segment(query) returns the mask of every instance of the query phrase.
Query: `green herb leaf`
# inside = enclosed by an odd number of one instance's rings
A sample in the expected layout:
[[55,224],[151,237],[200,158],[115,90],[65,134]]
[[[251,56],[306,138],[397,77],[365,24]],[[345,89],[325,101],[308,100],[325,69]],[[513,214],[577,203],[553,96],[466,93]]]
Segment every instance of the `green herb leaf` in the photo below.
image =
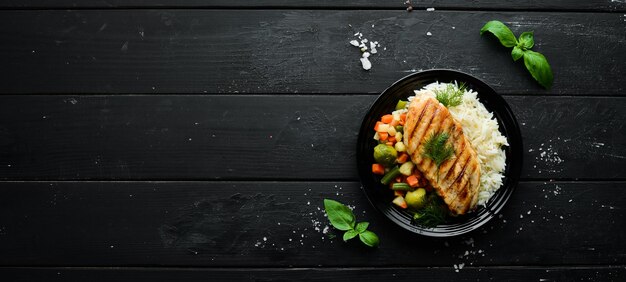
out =
[[553,80],[553,75],[550,66],[547,61],[545,57],[540,53],[529,50],[524,52],[524,62],[526,67],[536,81],[538,81],[544,88],[548,89],[552,86]]
[[524,55],[524,51],[520,48],[517,46],[515,46],[512,50],[511,54],[513,58],[514,61],[516,61],[520,59]]
[[452,107],[460,105],[462,102],[463,95],[466,89],[465,83],[460,83],[458,87],[451,84],[447,84],[446,89],[440,90],[442,89],[437,89],[433,91],[436,95],[436,99],[446,107]]
[[480,33],[481,35],[488,31],[498,38],[501,44],[506,47],[514,47],[518,43],[514,35],[510,29],[500,21],[493,20],[486,23],[481,29]]
[[531,49],[534,45],[534,40],[533,31],[526,31],[528,32],[523,32],[519,37],[518,43],[517,46],[519,46],[523,51]]
[[379,244],[379,239],[377,235],[373,232],[369,231],[364,231],[363,233],[359,234],[359,239],[366,245],[370,247],[377,247]]
[[332,225],[336,228],[343,231],[352,230],[355,225],[355,217],[352,211],[346,206],[336,201],[329,199],[324,199],[324,204],[325,210]]
[[346,242],[351,239],[359,235],[359,234],[360,233],[355,230],[349,230],[345,232],[343,236],[343,241]]
[[454,156],[454,149],[451,144],[447,144],[447,140],[449,139],[449,134],[446,132],[439,133],[432,133],[429,137],[425,142],[423,149],[422,155],[429,158],[433,160],[437,166],[437,181],[439,178],[439,170],[442,163],[448,159]]
[[413,222],[418,225],[428,228],[435,227],[440,224],[445,223],[448,212],[446,207],[442,200],[439,196],[433,194],[427,198],[427,202],[424,207],[420,209],[414,214],[413,218]]
[[359,222],[356,226],[355,230],[359,233],[363,233],[368,228],[369,224],[368,222]]

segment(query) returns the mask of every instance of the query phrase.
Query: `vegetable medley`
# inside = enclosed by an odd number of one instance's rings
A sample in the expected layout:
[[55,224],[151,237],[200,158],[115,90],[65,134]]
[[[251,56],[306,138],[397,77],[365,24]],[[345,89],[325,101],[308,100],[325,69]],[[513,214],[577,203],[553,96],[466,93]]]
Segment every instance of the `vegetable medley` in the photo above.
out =
[[375,133],[374,138],[378,143],[373,152],[375,163],[372,164],[372,173],[382,176],[380,182],[392,190],[395,196],[392,202],[400,208],[413,213],[413,219],[416,224],[428,227],[433,227],[445,221],[447,213],[447,208],[443,206],[441,200],[427,180],[416,167],[406,151],[406,146],[403,140],[403,126],[406,120],[407,110],[406,111],[407,101],[399,100],[396,106],[396,110],[389,114],[383,115],[380,120],[376,122],[374,129]]

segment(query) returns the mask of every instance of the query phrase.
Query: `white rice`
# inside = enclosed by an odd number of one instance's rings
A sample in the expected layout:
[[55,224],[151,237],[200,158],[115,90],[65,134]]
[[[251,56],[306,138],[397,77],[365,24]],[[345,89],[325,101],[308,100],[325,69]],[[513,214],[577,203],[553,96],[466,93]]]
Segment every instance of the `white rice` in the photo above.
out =
[[[468,88],[464,93],[461,105],[448,108],[453,118],[462,125],[464,134],[469,139],[470,143],[477,153],[481,169],[478,204],[484,206],[489,199],[502,185],[506,163],[506,156],[502,146],[508,146],[507,139],[500,133],[497,121],[494,117],[477,98],[477,93]],[[415,98],[422,95],[437,96],[433,91],[438,89],[445,90],[449,83],[440,83],[436,82],[423,87],[423,89],[415,91]],[[410,102],[414,97],[408,97]]]

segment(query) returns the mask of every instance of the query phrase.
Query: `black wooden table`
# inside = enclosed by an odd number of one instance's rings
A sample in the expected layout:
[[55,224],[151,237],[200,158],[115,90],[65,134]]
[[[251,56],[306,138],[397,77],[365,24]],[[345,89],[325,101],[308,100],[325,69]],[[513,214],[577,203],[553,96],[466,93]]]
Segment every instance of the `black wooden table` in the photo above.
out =
[[[373,280],[618,281],[626,281],[626,127],[626,2],[621,0],[549,1],[478,0],[413,1],[413,13],[401,1],[267,0],[55,1],[3,1],[0,6],[0,281],[208,281]],[[506,98],[521,125],[524,147],[522,181],[500,216],[478,230],[459,237],[437,239],[413,235],[396,226],[371,207],[362,192],[356,170],[355,143],[363,115],[380,92],[404,75],[434,67],[465,71],[487,82]],[[544,91],[493,37],[478,35],[483,24],[492,19],[502,20],[517,34],[534,29],[536,46],[550,61],[555,77],[553,89]],[[353,206],[359,220],[366,220],[382,240],[379,249],[368,249],[357,241],[344,243],[323,215],[323,198],[335,199]],[[348,43],[357,31],[381,44],[368,72],[361,68],[359,51]]]

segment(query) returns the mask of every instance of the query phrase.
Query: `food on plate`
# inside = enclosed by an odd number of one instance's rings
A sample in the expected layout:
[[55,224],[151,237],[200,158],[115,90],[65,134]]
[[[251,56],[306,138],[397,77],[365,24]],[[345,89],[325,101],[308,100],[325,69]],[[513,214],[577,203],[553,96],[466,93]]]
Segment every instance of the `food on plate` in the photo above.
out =
[[374,127],[374,138],[378,143],[374,150],[374,158],[376,163],[372,164],[372,173],[381,177],[381,183],[389,187],[394,196],[393,204],[412,213],[414,222],[425,227],[433,227],[446,221],[449,216],[463,215],[486,203],[502,184],[506,157],[502,146],[508,146],[506,138],[500,133],[497,121],[477,98],[477,93],[467,88],[462,84],[435,82],[415,91],[415,95],[403,100],[398,101],[393,112],[383,115]]

